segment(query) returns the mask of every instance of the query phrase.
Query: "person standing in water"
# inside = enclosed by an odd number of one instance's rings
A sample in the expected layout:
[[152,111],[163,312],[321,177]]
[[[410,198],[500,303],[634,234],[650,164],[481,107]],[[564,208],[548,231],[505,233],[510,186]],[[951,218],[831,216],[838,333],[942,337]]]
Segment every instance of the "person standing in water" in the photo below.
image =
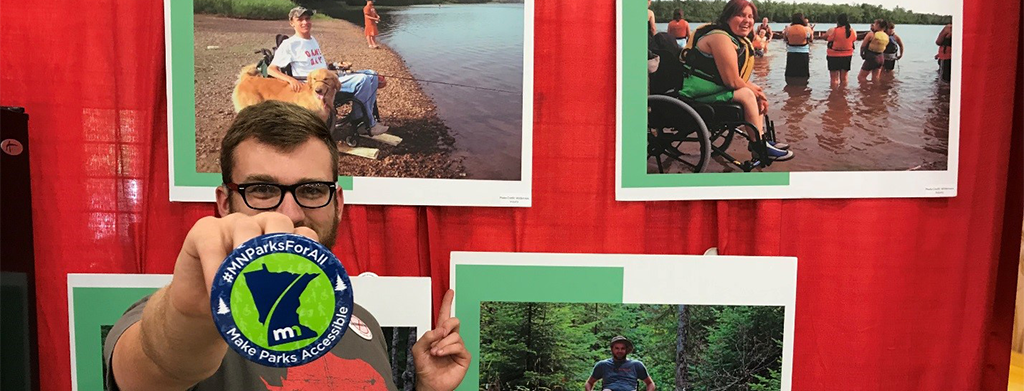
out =
[[843,13],[837,17],[837,25],[827,31],[827,48],[826,57],[828,68],[830,75],[830,84],[832,88],[843,86],[847,84],[848,73],[851,68],[851,62],[857,35],[853,28],[849,24],[847,14]]
[[951,77],[952,41],[952,24],[947,24],[940,32],[935,42],[939,46],[939,50],[937,56],[940,65],[942,81],[950,82]]
[[783,39],[787,45],[787,59],[785,77],[790,78],[809,78],[809,46],[811,39],[811,31],[806,25],[806,20],[802,13],[796,13],[792,15],[791,24],[784,29],[782,33]]
[[773,37],[773,33],[771,28],[769,24],[769,20],[767,17],[763,17],[761,24],[757,27],[757,33],[760,34],[763,30],[766,40],[766,44],[771,41]]
[[878,80],[884,61],[883,53],[889,41],[889,37],[885,32],[888,23],[883,19],[876,19],[871,27],[871,31],[866,35],[861,45],[861,55],[864,60],[861,70],[858,77],[859,82],[863,83],[867,82],[868,76],[871,75],[873,80]]
[[680,8],[673,11],[673,20],[669,22],[667,29],[667,33],[677,40],[677,42],[680,47],[685,47],[690,34],[690,28],[688,22],[683,19],[683,12]]
[[752,40],[752,47],[754,50],[754,57],[763,57],[767,49],[767,43],[766,32],[763,30],[758,30],[756,34]]
[[367,43],[369,48],[379,48],[379,47],[376,41],[376,37],[378,33],[377,23],[381,20],[375,9],[372,0],[367,0],[363,9],[364,19],[364,31]]
[[898,60],[904,55],[905,47],[900,37],[895,32],[895,24],[890,21],[887,25],[886,33],[889,37],[889,41],[883,52],[884,63],[883,64],[883,72],[889,74],[895,69],[896,61]]

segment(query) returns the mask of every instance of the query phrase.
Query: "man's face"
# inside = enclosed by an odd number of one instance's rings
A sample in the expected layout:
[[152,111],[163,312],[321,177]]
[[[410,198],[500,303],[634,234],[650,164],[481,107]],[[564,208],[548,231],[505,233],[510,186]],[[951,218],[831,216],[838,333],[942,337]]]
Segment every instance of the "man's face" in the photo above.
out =
[[311,35],[311,29],[312,23],[309,15],[302,15],[295,18],[290,19],[290,26],[294,29],[295,33],[301,36],[305,37]]
[[628,352],[628,345],[624,342],[617,342],[613,344],[612,343],[611,348],[612,354],[614,359],[618,361],[625,360],[626,356]]
[[[312,138],[289,152],[283,152],[273,147],[250,138],[240,143],[234,151],[234,166],[231,179],[236,184],[259,183],[271,183],[284,185],[320,181],[333,182],[337,179],[332,176],[331,152],[322,141]],[[316,232],[319,238],[319,242],[330,248],[334,245],[343,205],[342,193],[340,187],[331,203],[321,208],[312,209],[302,207],[296,203],[294,195],[289,192],[285,193],[282,202],[274,211],[288,216],[296,227],[305,226]],[[249,215],[255,215],[264,211],[251,209],[246,205],[239,192],[227,190],[222,186],[217,188],[217,202],[219,211],[222,216],[237,212]]]

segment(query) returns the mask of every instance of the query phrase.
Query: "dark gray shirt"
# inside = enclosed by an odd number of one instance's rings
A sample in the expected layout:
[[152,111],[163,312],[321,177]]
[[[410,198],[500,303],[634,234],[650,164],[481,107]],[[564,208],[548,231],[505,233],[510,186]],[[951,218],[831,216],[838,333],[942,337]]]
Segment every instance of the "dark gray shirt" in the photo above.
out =
[[[355,305],[351,322],[360,318],[372,334],[368,340],[352,329],[346,331],[339,343],[327,354],[312,362],[299,366],[287,368],[276,368],[259,365],[244,358],[229,348],[220,367],[213,376],[201,382],[191,389],[196,391],[219,390],[349,390],[368,390],[397,391],[392,379],[385,338],[376,319],[361,306]],[[118,390],[111,367],[113,348],[122,333],[131,325],[141,320],[143,309],[148,302],[148,295],[131,306],[113,326],[104,343],[103,355],[107,370],[103,377],[107,390]]]

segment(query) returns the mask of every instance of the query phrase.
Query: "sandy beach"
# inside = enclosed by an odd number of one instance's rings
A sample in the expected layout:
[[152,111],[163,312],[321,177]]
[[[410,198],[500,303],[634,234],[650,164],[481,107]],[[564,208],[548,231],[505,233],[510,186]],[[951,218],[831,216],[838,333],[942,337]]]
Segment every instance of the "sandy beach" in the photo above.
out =
[[[378,106],[382,121],[391,127],[390,133],[403,139],[402,143],[394,147],[369,141],[362,144],[381,149],[381,157],[376,160],[342,154],[340,161],[340,175],[355,176],[428,178],[461,178],[466,175],[461,160],[453,156],[454,140],[445,124],[437,117],[435,105],[415,81],[401,58],[382,44],[380,49],[371,49],[366,46],[362,27],[343,20],[316,20],[313,25],[313,34],[320,44],[328,62],[346,61],[353,63],[353,69],[373,69],[381,74],[398,76],[387,79],[387,87],[379,91]],[[259,60],[256,49],[273,47],[275,34],[293,34],[285,20],[271,21],[246,20],[206,15],[195,15],[195,29],[196,147],[197,171],[202,172],[219,172],[219,143],[235,114],[230,99],[240,69]]]

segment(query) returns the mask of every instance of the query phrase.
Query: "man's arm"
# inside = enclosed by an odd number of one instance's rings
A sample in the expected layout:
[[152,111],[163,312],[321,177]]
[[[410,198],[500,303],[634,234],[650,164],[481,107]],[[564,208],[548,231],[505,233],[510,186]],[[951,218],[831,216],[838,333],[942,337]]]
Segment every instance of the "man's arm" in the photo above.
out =
[[228,347],[213,324],[210,306],[210,289],[218,267],[231,249],[260,234],[280,232],[294,233],[317,239],[316,233],[307,227],[295,228],[290,218],[280,213],[264,213],[251,217],[236,213],[222,218],[207,217],[198,221],[189,232],[176,261],[171,283],[153,295],[143,311],[142,319],[125,330],[112,348],[111,367],[117,387],[122,390],[184,390],[209,377],[217,371]]
[[292,90],[292,91],[297,92],[301,90],[303,83],[299,81],[293,77],[288,75],[281,71],[279,67],[275,65],[269,65],[267,70],[269,75],[273,77],[287,82]]
[[643,381],[646,385],[646,391],[655,391],[656,386],[653,380],[649,375],[647,378],[643,379]]
[[117,341],[111,360],[112,370],[119,390],[183,390],[211,376],[218,369],[226,351],[226,346],[209,317],[195,317],[184,314],[171,305],[168,298],[168,286],[153,294],[143,312],[142,319],[127,328]]
[[593,377],[590,377],[585,384],[585,391],[592,391],[597,379]]

